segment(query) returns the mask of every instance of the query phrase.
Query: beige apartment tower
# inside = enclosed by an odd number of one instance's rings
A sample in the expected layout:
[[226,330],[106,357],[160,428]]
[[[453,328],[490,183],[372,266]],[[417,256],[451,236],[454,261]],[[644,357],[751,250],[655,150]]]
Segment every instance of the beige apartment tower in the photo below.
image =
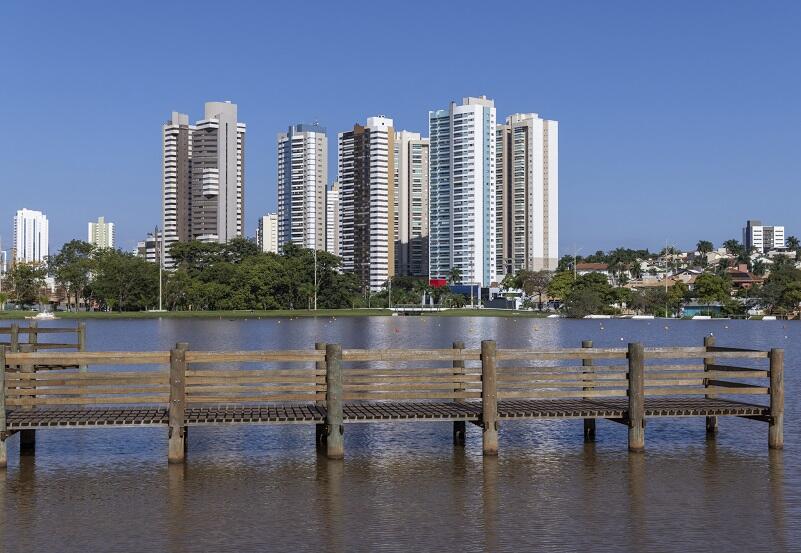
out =
[[556,269],[558,262],[558,122],[541,118],[535,113],[513,115],[507,118],[506,123],[497,125],[496,168],[496,244],[498,280],[502,280],[503,276],[523,269],[532,271]]
[[399,131],[395,133],[394,154],[395,158],[394,169],[394,210],[395,274],[409,276],[428,276],[429,194],[429,141],[417,133],[406,131]]

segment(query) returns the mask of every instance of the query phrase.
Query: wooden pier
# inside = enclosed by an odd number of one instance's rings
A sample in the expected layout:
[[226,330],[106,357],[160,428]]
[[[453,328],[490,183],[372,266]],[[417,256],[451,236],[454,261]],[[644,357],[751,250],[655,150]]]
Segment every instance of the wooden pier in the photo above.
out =
[[[6,466],[6,441],[18,432],[25,451],[34,451],[36,430],[55,429],[159,426],[167,429],[169,462],[185,461],[187,428],[200,426],[255,424],[316,424],[316,442],[331,459],[345,456],[344,431],[349,424],[394,421],[452,421],[454,444],[464,445],[466,422],[481,427],[484,455],[497,455],[499,448],[498,428],[508,420],[583,419],[585,441],[595,440],[597,419],[613,420],[627,427],[629,451],[644,451],[647,419],[666,417],[698,417],[705,420],[708,434],[716,434],[718,416],[739,417],[768,423],[768,445],[775,449],[783,448],[783,349],[766,351],[716,346],[710,338],[700,347],[647,347],[633,342],[626,348],[596,348],[586,340],[580,348],[540,350],[498,348],[495,341],[484,340],[479,349],[468,349],[459,341],[448,349],[344,349],[338,344],[318,344],[310,350],[209,352],[192,350],[185,342],[166,352],[13,351],[3,346],[0,359],[0,465]],[[739,359],[751,367],[733,365]]]

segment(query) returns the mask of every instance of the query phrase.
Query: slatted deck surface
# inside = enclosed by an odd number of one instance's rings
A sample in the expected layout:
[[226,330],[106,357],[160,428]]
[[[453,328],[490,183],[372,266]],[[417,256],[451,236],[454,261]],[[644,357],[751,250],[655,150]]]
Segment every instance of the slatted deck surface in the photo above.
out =
[[578,418],[623,418],[628,408],[627,403],[623,406],[613,405],[605,405],[601,402],[578,399],[562,399],[546,400],[502,400],[498,402],[498,415],[500,419],[509,419],[522,418],[526,419],[539,418],[557,418],[561,419]]
[[[125,408],[49,408],[8,411],[7,421],[9,430],[61,427],[122,426],[143,426],[166,425],[168,421],[167,408]],[[344,422],[421,420],[434,421],[475,421],[481,419],[481,405],[476,402],[432,402],[374,402],[348,403],[344,405]],[[185,421],[187,426],[232,424],[309,423],[325,422],[326,408],[310,403],[299,404],[278,404],[263,406],[221,406],[187,408]],[[568,399],[564,400],[503,400],[498,403],[499,419],[625,418],[628,407],[627,399],[590,400]],[[769,407],[722,399],[688,398],[646,398],[645,417],[720,416],[765,416],[769,414]]]
[[168,412],[166,408],[149,407],[135,408],[72,408],[45,408],[33,410],[15,410],[7,413],[7,425],[9,430],[16,430],[36,428],[70,427],[123,426],[162,426],[168,424]]
[[[645,417],[652,417],[715,416],[765,416],[770,414],[770,407],[725,399],[694,397],[678,397],[674,398],[656,397],[645,397]],[[597,403],[625,410],[628,404],[626,399],[596,400]]]
[[474,402],[446,402],[442,401],[420,402],[387,402],[346,403],[343,407],[343,417],[345,422],[389,420],[468,421],[479,420],[481,412],[481,404]]
[[197,408],[187,408],[185,418],[186,426],[194,426],[228,424],[311,423],[321,423],[325,421],[325,408],[309,403],[301,404],[277,404],[262,406],[221,406]]

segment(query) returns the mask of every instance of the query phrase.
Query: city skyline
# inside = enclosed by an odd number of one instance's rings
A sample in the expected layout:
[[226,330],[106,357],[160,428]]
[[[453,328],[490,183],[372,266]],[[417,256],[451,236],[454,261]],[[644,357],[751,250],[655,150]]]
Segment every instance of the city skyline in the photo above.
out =
[[[509,22],[509,38],[523,33],[513,49],[502,43],[463,43],[463,58],[487,65],[487,71],[438,74],[440,67],[414,64],[413,57],[391,54],[380,75],[413,73],[415,78],[389,89],[375,80],[345,94],[320,87],[273,87],[263,75],[285,73],[289,80],[318,70],[322,78],[344,83],[372,65],[379,54],[365,49],[346,62],[337,53],[354,45],[355,37],[342,38],[326,25],[336,12],[323,4],[303,17],[316,42],[339,40],[336,48],[320,49],[308,67],[270,56],[257,71],[251,65],[252,56],[269,53],[291,35],[278,16],[273,23],[257,8],[228,15],[252,31],[257,21],[263,32],[243,33],[243,44],[222,46],[203,60],[191,54],[191,29],[201,21],[201,12],[168,5],[163,16],[188,19],[171,31],[183,66],[163,63],[152,49],[121,50],[124,37],[96,29],[91,17],[81,19],[65,7],[8,6],[8,31],[0,39],[4,52],[23,50],[27,55],[6,59],[7,73],[26,86],[2,87],[0,98],[9,131],[0,141],[6,196],[0,211],[0,221],[10,221],[15,210],[26,205],[48,213],[54,246],[84,234],[86,222],[101,212],[118,224],[118,245],[128,251],[161,217],[151,199],[160,187],[158,129],[171,109],[194,110],[208,99],[230,99],[240,105],[241,120],[248,122],[248,200],[244,231],[251,236],[257,218],[276,209],[275,133],[298,121],[318,121],[334,134],[376,112],[392,117],[397,128],[425,132],[427,111],[452,98],[485,94],[496,101],[499,122],[513,113],[505,108],[531,110],[562,124],[560,256],[581,248],[582,253],[624,245],[656,249],[667,241],[687,248],[700,238],[719,243],[740,234],[728,221],[752,218],[785,222],[793,234],[794,206],[801,198],[801,162],[796,155],[801,109],[796,101],[801,82],[786,53],[799,50],[799,39],[786,9],[773,11],[749,5],[729,5],[725,11],[689,4],[665,7],[524,7]],[[393,25],[428,49],[448,51],[451,34],[433,37],[409,14],[393,14]],[[157,33],[157,23],[122,7],[117,13],[129,31],[141,36]],[[192,76],[224,60],[239,80],[198,80]],[[125,120],[125,131],[97,141],[95,122],[113,117]],[[388,15],[379,7],[357,11],[342,7],[357,25],[369,25]],[[70,129],[70,141],[41,131],[54,121]],[[471,18],[434,5],[430,16],[450,16],[457,22]],[[550,23],[533,32],[523,22],[532,15]],[[279,16],[301,16],[300,8],[283,6]],[[537,71],[520,72],[519,64],[536,61]],[[11,227],[0,228],[5,245],[11,242]],[[40,58],[45,55],[53,62],[45,74]],[[336,159],[329,155],[329,176],[334,174]],[[35,28],[23,24],[33,16],[39,22]],[[791,6],[789,15],[799,15],[799,7]],[[33,155],[49,159],[42,164]]]

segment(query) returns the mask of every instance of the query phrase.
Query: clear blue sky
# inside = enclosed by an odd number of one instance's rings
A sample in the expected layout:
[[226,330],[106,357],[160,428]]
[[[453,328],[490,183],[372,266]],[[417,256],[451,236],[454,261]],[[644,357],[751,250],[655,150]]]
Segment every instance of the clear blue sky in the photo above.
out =
[[229,99],[239,105],[240,119],[248,124],[246,155],[246,226],[252,236],[258,215],[276,208],[275,135],[294,122],[318,120],[329,129],[331,179],[335,176],[336,133],[374,114],[393,116],[397,127],[427,132],[427,112],[464,96],[485,94],[496,101],[499,119],[511,113],[532,111],[560,121],[560,253],[579,247],[583,253],[619,246],[659,248],[666,240],[688,248],[700,239],[738,238],[746,217],[786,226],[789,234],[801,235],[801,3],[795,2],[461,2],[334,2],[34,2],[8,0],[0,8],[0,232],[6,245],[10,239],[12,214],[21,207],[45,210],[50,220],[52,250],[73,237],[85,239],[86,223],[102,214],[118,225],[119,246],[128,249],[160,220],[161,126],[173,109],[201,119],[204,101]]

